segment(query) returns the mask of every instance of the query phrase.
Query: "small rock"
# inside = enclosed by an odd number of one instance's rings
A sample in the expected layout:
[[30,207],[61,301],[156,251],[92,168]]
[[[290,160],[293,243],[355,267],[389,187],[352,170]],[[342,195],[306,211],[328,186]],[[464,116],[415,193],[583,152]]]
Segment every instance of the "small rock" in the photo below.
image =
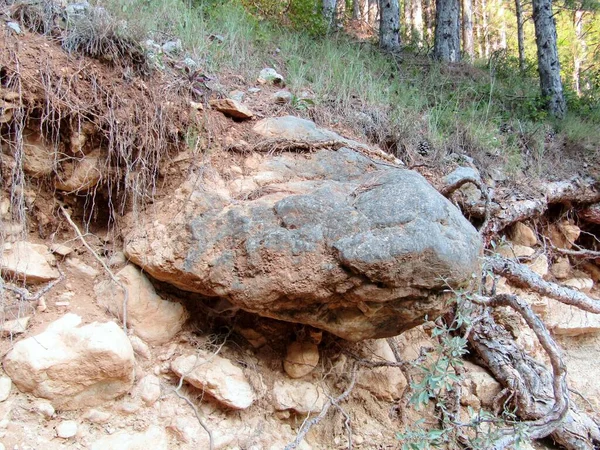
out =
[[572,224],[567,221],[564,221],[557,224],[553,224],[549,226],[547,234],[551,242],[555,247],[569,249],[573,247],[573,245],[578,238],[581,230],[576,225]]
[[183,375],[185,381],[200,389],[204,390],[218,401],[234,409],[246,409],[252,404],[255,398],[252,388],[241,369],[233,364],[227,359],[201,351],[196,355],[182,356],[171,362],[171,369],[179,376]]
[[55,409],[50,402],[41,400],[35,402],[33,406],[33,410],[47,419],[54,417],[55,413]]
[[110,266],[108,267],[113,267],[122,265],[127,263],[127,259],[123,252],[119,251],[117,251],[112,254],[106,263]]
[[203,111],[204,109],[204,108],[203,104],[198,102],[190,101],[190,107],[195,110],[198,111]]
[[311,342],[293,342],[288,346],[286,356],[284,362],[284,371],[292,378],[300,378],[312,372],[319,362],[319,353],[318,346]]
[[209,103],[213,108],[227,116],[238,119],[250,119],[254,117],[254,113],[246,106],[241,103],[240,102],[230,98],[225,99],[211,100]]
[[296,380],[288,380],[284,381],[277,381],[274,383],[273,394],[274,405],[276,410],[293,410],[302,415],[321,411],[327,399],[327,398],[322,388],[306,381]]
[[99,275],[99,271],[85,263],[77,258],[69,258],[66,262],[67,265],[72,268],[79,272],[81,274],[93,278],[97,277]]
[[581,266],[584,271],[587,272],[594,282],[596,283],[600,282],[600,267],[597,265],[591,262],[586,262]]
[[536,233],[529,227],[521,222],[517,222],[512,228],[510,235],[510,237],[513,243],[524,246],[532,247],[538,244]]
[[180,39],[178,39],[174,41],[169,41],[163,44],[161,48],[164,53],[171,54],[175,54],[179,53],[183,51],[183,47],[182,42]]
[[9,396],[11,391],[12,386],[12,382],[10,378],[6,376],[1,376],[0,379],[0,402],[4,402]]
[[251,328],[236,328],[236,331],[240,334],[255,348],[259,348],[265,345],[267,341],[266,337],[255,330]]
[[147,449],[158,450],[169,450],[169,440],[165,430],[157,426],[150,426],[146,432],[142,433],[130,433],[123,431],[114,434],[110,436],[104,437],[98,440],[91,445],[91,450],[143,450]]
[[243,91],[237,90],[233,90],[235,91],[232,91],[228,94],[229,98],[237,101],[238,102],[242,102],[243,98],[244,98],[245,94]]
[[284,80],[283,76],[278,73],[275,69],[271,68],[266,68],[261,70],[257,81],[261,84],[273,83],[274,84],[283,84]]
[[536,252],[533,248],[515,244],[506,244],[508,245],[503,245],[498,249],[498,253],[503,256],[507,258],[512,258],[527,257],[532,255]]
[[20,390],[52,401],[54,406],[66,410],[101,404],[129,391],[133,383],[134,354],[126,335],[118,325],[113,322],[91,324],[80,327],[82,318],[74,314],[67,314],[60,319],[50,324],[43,333],[17,342],[4,359],[4,370]]
[[52,244],[50,248],[52,252],[52,253],[57,254],[64,257],[72,253],[73,249],[70,247],[66,245],[60,244]]
[[273,98],[276,103],[284,104],[288,104],[292,102],[293,98],[293,94],[290,92],[286,90],[280,90],[273,95]]
[[159,378],[154,375],[147,375],[140,380],[134,391],[134,395],[142,399],[146,406],[151,406],[160,398],[161,392],[160,382]]
[[249,93],[254,94],[261,92],[261,89],[260,88],[252,87],[254,88],[249,88],[248,91]]
[[66,439],[76,436],[78,428],[77,422],[70,420],[66,421],[62,421],[56,428],[56,432],[57,436],[61,438]]
[[17,334],[21,334],[25,332],[28,326],[30,320],[30,316],[26,316],[17,319],[5,321],[0,327],[0,335],[5,336],[11,336]]
[[71,170],[65,174],[65,178],[56,178],[55,183],[56,189],[63,191],[72,192],[87,191],[98,185],[104,175],[103,171],[107,168],[104,163],[105,155],[101,149],[95,149],[84,157],[73,163]]
[[495,398],[500,392],[502,388],[499,382],[494,378],[483,368],[467,361],[465,364],[465,368],[467,372],[466,377],[471,380],[474,386],[474,393],[484,407],[491,407]]
[[136,402],[130,401],[123,401],[115,406],[116,409],[121,413],[127,415],[137,414],[139,411],[141,407],[141,405]]
[[176,438],[176,439],[185,444],[193,444],[199,438],[200,427],[197,420],[187,417],[173,417],[171,422],[167,427],[168,431],[172,432]]
[[552,266],[550,270],[553,276],[557,279],[561,280],[566,279],[570,276],[571,272],[571,265],[568,257],[564,256],[566,257],[561,257],[557,258],[556,262],[552,264]]
[[36,306],[36,310],[39,312],[43,312],[47,310],[47,306],[45,298],[43,296],[39,298],[39,299]]
[[48,263],[48,260],[53,261],[54,259],[45,245],[32,244],[26,241],[21,241],[13,243],[5,243],[2,247],[0,258],[0,267],[3,273],[29,283],[42,283],[54,280],[60,277],[60,273]]
[[18,23],[16,22],[11,21],[6,23],[6,26],[10,29],[16,34],[21,34],[21,29]]
[[549,272],[549,265],[547,256],[544,254],[542,254],[536,258],[536,259],[526,265],[531,269],[531,270],[543,278],[547,276]]
[[92,423],[99,424],[107,423],[111,417],[110,413],[103,411],[95,409],[91,409],[86,413],[84,414],[83,418],[88,421]]
[[128,337],[133,349],[136,354],[146,360],[150,360],[152,356],[149,346],[141,339],[133,334]]
[[[156,292],[152,284],[148,279],[136,266],[128,265],[121,269],[116,275],[122,285],[128,291],[127,310],[127,324],[133,328],[136,334],[146,341],[152,344],[160,344],[170,341],[181,329],[187,318],[187,313],[180,303],[163,300]],[[122,317],[123,299],[122,287],[117,285],[111,279],[97,284],[94,289],[99,304],[107,308],[111,314],[118,318]]]
[[[362,371],[358,380],[358,385],[370,391],[376,397],[383,400],[392,401],[399,399],[402,395],[408,384],[406,379],[401,371],[395,367],[382,367]],[[379,339],[365,343],[363,354],[366,358],[376,358],[377,360],[395,362],[395,357],[386,339]]]
[[576,289],[583,292],[589,292],[593,287],[594,283],[592,279],[588,278],[571,278],[561,283],[564,285]]
[[187,57],[182,61],[183,63],[183,64],[191,69],[195,69],[198,67],[198,63],[193,59],[189,57]]

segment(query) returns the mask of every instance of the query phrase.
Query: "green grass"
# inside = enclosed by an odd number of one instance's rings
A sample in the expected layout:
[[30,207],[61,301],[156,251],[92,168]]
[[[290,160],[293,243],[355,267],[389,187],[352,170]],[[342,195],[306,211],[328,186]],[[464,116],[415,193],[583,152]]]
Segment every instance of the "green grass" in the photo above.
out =
[[[114,0],[96,0],[118,17],[125,20],[139,36],[149,36],[160,42],[169,39],[180,38],[189,54],[211,75],[227,70],[252,80],[263,67],[272,66],[285,75],[289,88],[296,94],[307,88],[315,94],[316,107],[327,108],[330,113],[351,124],[352,112],[361,111],[386,117],[380,123],[389,134],[413,144],[419,140],[426,140],[438,147],[460,152],[464,150],[503,154],[511,170],[519,170],[522,160],[517,139],[501,136],[498,130],[501,124],[511,124],[513,130],[530,130],[543,124],[554,127],[572,140],[581,141],[597,150],[600,137],[600,111],[597,104],[571,99],[574,110],[567,119],[558,124],[549,121],[538,93],[538,84],[534,73],[521,75],[515,67],[515,60],[498,59],[471,67],[467,65],[449,70],[422,57],[413,57],[409,54],[399,63],[378,51],[374,43],[360,42],[342,34],[316,38],[304,33],[252,16],[235,0],[216,1],[198,0],[192,4],[179,0],[133,0],[125,3]],[[211,34],[222,36],[223,40],[210,39]]]

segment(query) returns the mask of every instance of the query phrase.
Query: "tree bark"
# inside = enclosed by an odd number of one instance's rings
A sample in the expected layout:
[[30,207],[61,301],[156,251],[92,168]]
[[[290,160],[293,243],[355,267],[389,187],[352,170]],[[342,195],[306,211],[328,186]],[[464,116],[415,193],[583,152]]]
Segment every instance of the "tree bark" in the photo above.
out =
[[563,118],[566,113],[566,105],[560,73],[560,65],[557,46],[557,36],[555,22],[553,17],[551,0],[533,0],[533,18],[535,27],[538,61],[538,70],[540,78],[540,84],[542,96],[547,99],[547,107],[550,114],[558,118]]
[[483,42],[483,53],[486,59],[490,57],[490,39],[489,41],[490,31],[488,26],[488,22],[487,1],[485,0],[481,0],[481,27]]
[[333,25],[335,14],[336,4],[336,0],[323,0],[323,15],[329,29],[331,29]]
[[360,0],[353,0],[353,17],[352,15],[353,20],[361,21],[362,17],[362,13],[361,2]]
[[523,12],[522,7],[521,0],[515,0],[515,6],[517,22],[517,33],[518,47],[519,61],[519,65],[521,72],[524,72],[526,67],[525,64],[525,48],[524,33]]
[[399,4],[398,0],[381,0],[379,42],[380,48],[387,51],[400,51],[399,22]]
[[472,18],[473,14],[472,7],[472,0],[463,0],[463,8],[462,12],[463,26],[463,50],[468,59],[472,61],[474,58],[474,47],[473,26],[473,22]]
[[413,28],[412,19],[412,0],[404,0],[403,5],[403,16],[404,20],[403,23],[404,35],[404,39],[408,42],[412,42],[412,26]]
[[379,12],[379,1],[377,0],[368,0],[368,21],[370,26],[374,27],[376,26]]
[[435,8],[435,2],[432,0],[424,0],[424,15],[426,31],[426,37],[429,45],[433,41],[434,35]]
[[436,0],[436,22],[434,52],[434,57],[439,60],[445,62],[458,62],[460,59],[460,44],[459,25],[460,9],[458,0]]
[[424,37],[423,7],[422,0],[412,0],[411,16],[412,20],[412,31],[415,39],[418,46],[422,45]]
[[584,34],[584,16],[585,12],[581,10],[576,10],[573,14],[573,24],[575,32],[575,38],[573,53],[573,86],[578,96],[581,96],[580,76],[582,64],[585,58],[587,47]]

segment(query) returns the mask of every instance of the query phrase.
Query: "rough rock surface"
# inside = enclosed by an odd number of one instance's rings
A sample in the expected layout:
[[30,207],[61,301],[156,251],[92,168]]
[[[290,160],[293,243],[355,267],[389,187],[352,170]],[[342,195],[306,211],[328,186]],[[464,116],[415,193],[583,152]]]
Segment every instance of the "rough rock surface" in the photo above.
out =
[[56,408],[66,410],[98,405],[128,392],[134,382],[134,354],[128,339],[119,326],[112,322],[102,323],[94,323],[80,327],[81,318],[74,314],[68,314],[50,324],[43,333],[17,342],[4,360],[4,370],[20,390],[50,400]]
[[[137,221],[128,236],[125,250],[128,258],[154,277],[183,289],[211,297],[222,297],[235,306],[257,314],[281,320],[308,324],[350,340],[396,335],[421,323],[426,315],[435,316],[444,310],[445,288],[462,286],[478,268],[481,244],[477,232],[455,207],[414,171],[378,164],[352,149],[342,148],[336,151],[323,150],[307,155],[287,154],[259,161],[233,182],[246,182],[251,187],[243,192],[228,189],[222,179],[213,182],[217,187],[203,187],[192,181],[186,183],[157,208],[159,216],[148,214],[142,227]],[[314,139],[304,128],[297,138]]]
[[289,345],[287,349],[287,353],[283,365],[285,372],[292,378],[300,378],[308,374],[314,370],[318,363],[320,358],[319,350],[317,345],[308,341],[303,342],[294,342]]
[[[180,331],[187,318],[185,310],[181,304],[164,300],[158,295],[150,282],[139,269],[132,265],[128,265],[118,272],[116,276],[128,292],[127,307],[127,320],[128,326],[132,327],[135,333],[145,341],[152,344],[161,344],[169,341]],[[123,299],[122,289],[109,279],[97,284],[94,288],[98,302],[105,307],[116,317],[122,317]]]
[[255,398],[253,390],[241,369],[231,363],[228,359],[202,352],[197,355],[182,356],[171,362],[171,369],[179,376],[183,376],[185,381],[194,386],[205,391],[219,402],[233,409],[246,409],[252,404]]
[[321,387],[309,382],[297,380],[283,380],[274,382],[273,393],[273,402],[276,410],[292,410],[303,415],[321,411],[327,399],[325,393]]
[[66,172],[61,178],[56,180],[55,185],[56,189],[69,192],[86,191],[96,186],[102,179],[104,170],[102,166],[103,150],[96,149],[75,163],[64,164]]
[[250,119],[254,117],[254,113],[246,106],[239,101],[231,98],[225,98],[227,99],[212,100],[210,103],[213,108],[227,116],[238,119]]
[[95,442],[91,446],[91,450],[167,450],[169,446],[168,436],[164,430],[156,426],[153,426],[143,433],[130,433],[123,431],[114,434],[101,439]]
[[[377,398],[389,401],[400,399],[408,383],[405,377],[400,369],[396,367],[379,367],[381,368],[371,369],[361,371],[357,384],[362,387],[368,390]],[[363,350],[364,357],[369,360],[395,362],[396,360],[392,351],[386,340],[382,339],[367,342]]]
[[48,261],[54,261],[54,257],[50,253],[48,249],[45,245],[33,244],[26,241],[20,241],[13,243],[5,243],[2,247],[2,251],[0,255],[0,265],[2,273],[30,283],[42,283],[57,279],[60,275],[58,271],[50,265]]
[[530,227],[521,222],[517,222],[512,228],[510,235],[511,241],[516,244],[529,247],[532,247],[538,244],[536,233]]

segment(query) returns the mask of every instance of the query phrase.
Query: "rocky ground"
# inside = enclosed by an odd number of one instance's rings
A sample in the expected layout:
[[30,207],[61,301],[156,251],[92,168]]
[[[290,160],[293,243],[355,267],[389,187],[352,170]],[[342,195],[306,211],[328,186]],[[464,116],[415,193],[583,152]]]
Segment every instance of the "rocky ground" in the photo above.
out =
[[[116,174],[126,188],[137,189],[145,169],[110,147],[104,122],[94,121],[73,106],[79,90],[69,89],[64,128],[54,136],[43,125],[43,106],[48,84],[23,93],[6,80],[16,75],[10,63],[20,60],[20,87],[34,86],[43,53],[52,54],[52,80],[69,80],[89,95],[95,78],[142,101],[139,92],[157,95],[155,88],[124,80],[92,59],[69,57],[48,39],[23,31],[18,35],[3,29],[2,140],[8,142],[25,129],[18,154],[9,144],[2,146],[3,188],[0,199],[2,234],[2,376],[0,380],[0,440],[4,447],[17,450],[65,448],[118,449],[282,449],[294,441],[307,420],[330,408],[322,423],[313,426],[297,448],[400,448],[396,433],[424,418],[424,429],[437,424],[433,410],[415,411],[405,406],[406,372],[396,367],[369,367],[355,362],[425,361],[424,351],[439,344],[432,335],[433,323],[424,321],[448,310],[447,300],[466,287],[481,264],[481,237],[455,204],[472,213],[483,202],[485,192],[473,182],[444,197],[445,176],[459,166],[477,170],[468,160],[450,155],[447,166],[422,169],[423,176],[404,167],[402,162],[343,128],[334,132],[298,116],[311,94],[286,91],[283,78],[270,69],[253,79],[209,87],[204,101],[174,100],[164,108],[181,108],[178,118],[164,126],[199,129],[157,163],[151,199],[146,193],[121,201],[111,177]],[[556,248],[576,252],[596,234],[593,206],[583,211],[551,209],[544,215],[516,221],[497,236],[494,252],[524,263],[541,277],[599,298],[600,266],[578,254],[560,253]],[[527,300],[563,348],[573,402],[598,422],[600,406],[600,317],[499,280],[496,291],[514,293]],[[462,383],[461,417],[480,410],[498,411],[502,387],[471,354],[466,356]],[[547,366],[549,361],[531,330],[515,315],[500,310],[499,319],[528,353]],[[123,120],[136,112],[125,100],[116,110]],[[167,143],[184,130],[161,130]],[[117,202],[128,213],[123,217],[110,216]],[[148,145],[156,138],[151,132],[137,144]],[[140,127],[119,137],[143,133]],[[351,386],[342,402],[333,402]]]

